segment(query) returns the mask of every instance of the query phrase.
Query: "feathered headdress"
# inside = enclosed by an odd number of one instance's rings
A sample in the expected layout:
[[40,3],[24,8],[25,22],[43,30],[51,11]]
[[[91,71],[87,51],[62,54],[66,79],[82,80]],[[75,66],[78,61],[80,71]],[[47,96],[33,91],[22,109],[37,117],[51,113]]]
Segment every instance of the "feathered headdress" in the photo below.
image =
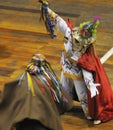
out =
[[96,38],[97,27],[98,27],[100,21],[100,17],[95,17],[93,21],[92,22],[90,21],[84,22],[79,25],[79,27],[76,27],[72,29],[72,37],[78,41],[79,42],[83,41],[85,39],[89,41],[90,39],[91,41],[90,40],[91,44]]
[[100,17],[95,17],[93,21],[93,22],[88,21],[86,22],[81,23],[80,26],[80,35],[84,38],[95,37],[96,36],[97,28],[99,24],[100,20]]

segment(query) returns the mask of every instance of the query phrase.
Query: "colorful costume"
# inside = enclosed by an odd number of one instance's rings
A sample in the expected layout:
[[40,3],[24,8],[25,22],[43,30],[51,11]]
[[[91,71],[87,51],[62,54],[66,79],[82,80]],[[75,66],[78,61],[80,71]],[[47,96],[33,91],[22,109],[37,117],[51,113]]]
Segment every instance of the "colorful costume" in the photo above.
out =
[[[63,87],[69,94],[72,98],[74,97],[73,92],[73,88],[74,88],[76,92],[84,112],[87,119],[95,119],[94,124],[98,124],[102,122],[104,122],[113,118],[113,102],[112,91],[108,80],[104,70],[101,64],[97,55],[94,51],[94,44],[96,40],[96,29],[99,23],[100,18],[99,17],[95,18],[92,22],[88,21],[83,23],[78,27],[73,28],[72,24],[68,21],[68,23],[63,20],[59,15],[54,12],[48,7],[48,15],[52,20],[60,32],[64,34],[64,50],[62,53],[61,61],[62,67],[61,78],[61,82]],[[44,6],[43,2],[45,3],[45,1],[41,1],[42,2],[42,6]],[[103,75],[102,77],[99,71],[100,71]],[[110,96],[107,94],[110,93]],[[109,116],[106,115],[108,114]]]
[[[25,72],[24,72],[20,78],[20,79],[14,81],[10,83],[5,84],[3,92],[1,92],[0,97],[0,116],[3,118],[0,118],[0,130],[13,130],[16,126],[16,130],[24,130],[22,126],[22,122],[24,122],[23,127],[27,121],[28,122],[27,127],[28,129],[29,123],[38,124],[35,122],[40,122],[46,129],[43,130],[61,130],[63,129],[61,123],[59,114],[61,114],[65,112],[71,108],[72,106],[72,102],[71,100],[63,90],[60,83],[59,82],[50,65],[42,54],[34,54],[31,61],[28,65]],[[31,130],[34,130],[34,125],[33,125]]]

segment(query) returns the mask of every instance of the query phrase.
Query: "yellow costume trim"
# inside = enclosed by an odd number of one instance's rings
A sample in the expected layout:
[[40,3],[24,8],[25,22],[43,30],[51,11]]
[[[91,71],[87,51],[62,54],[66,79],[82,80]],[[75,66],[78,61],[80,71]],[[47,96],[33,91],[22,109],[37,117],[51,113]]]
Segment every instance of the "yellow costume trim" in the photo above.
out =
[[63,51],[66,56],[70,62],[71,60],[72,63],[76,63],[77,65],[78,62],[70,57],[68,53],[67,54],[66,50]]
[[62,70],[64,74],[64,76],[70,78],[74,79],[83,80],[83,77],[72,74],[65,72],[64,71],[62,67]]
[[33,84],[30,74],[27,72],[28,84],[29,89],[30,89],[33,96],[36,96],[36,93],[35,95]]

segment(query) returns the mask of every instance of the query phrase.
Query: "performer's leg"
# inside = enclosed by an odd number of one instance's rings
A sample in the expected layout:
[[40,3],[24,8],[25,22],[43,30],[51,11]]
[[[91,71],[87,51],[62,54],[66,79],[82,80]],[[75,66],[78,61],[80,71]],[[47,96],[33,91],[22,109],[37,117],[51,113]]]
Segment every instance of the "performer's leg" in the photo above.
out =
[[63,89],[67,92],[69,96],[73,99],[73,88],[74,84],[72,79],[65,77],[63,72],[61,72],[61,82]]
[[85,81],[79,80],[74,80],[74,84],[75,90],[77,94],[78,98],[80,102],[84,113],[87,119],[91,118],[89,117],[88,106],[87,92],[87,88],[84,82]]

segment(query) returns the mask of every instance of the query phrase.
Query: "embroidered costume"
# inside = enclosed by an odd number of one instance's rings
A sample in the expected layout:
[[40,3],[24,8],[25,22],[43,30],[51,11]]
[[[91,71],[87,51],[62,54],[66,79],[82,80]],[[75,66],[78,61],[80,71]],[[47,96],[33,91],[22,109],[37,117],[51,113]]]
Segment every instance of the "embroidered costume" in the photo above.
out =
[[[61,77],[61,82],[63,87],[68,93],[72,98],[74,98],[73,89],[74,88],[77,94],[79,100],[83,109],[85,115],[87,119],[92,119],[94,120],[94,124],[99,124],[99,123],[107,121],[113,118],[113,96],[111,88],[108,80],[102,65],[97,55],[94,50],[94,45],[96,41],[96,30],[99,23],[100,19],[101,18],[97,17],[91,22],[90,21],[82,23],[81,23],[79,27],[73,27],[71,23],[69,21],[67,22],[62,19],[59,15],[54,12],[48,7],[48,15],[52,20],[60,32],[64,34],[64,51],[62,52],[61,61],[62,68]],[[47,1],[41,1],[43,7],[45,2]]]
[[[35,54],[32,58],[31,62],[27,65],[26,70],[20,77],[20,78],[10,83],[5,84],[3,92],[1,92],[0,97],[0,114],[2,118],[0,118],[0,130],[13,130],[13,128],[16,128],[16,130],[22,130],[22,122],[24,122],[23,125],[25,127],[26,122],[29,122],[26,127],[28,128],[29,124],[32,122],[36,124],[37,121],[41,123],[41,125],[45,126],[46,129],[43,130],[61,130],[63,129],[61,124],[60,115],[58,114],[61,114],[69,110],[72,106],[72,101],[66,93],[62,88],[60,83],[54,72],[51,67],[51,66],[47,61],[43,55],[39,54]],[[34,124],[31,128],[33,129]]]

